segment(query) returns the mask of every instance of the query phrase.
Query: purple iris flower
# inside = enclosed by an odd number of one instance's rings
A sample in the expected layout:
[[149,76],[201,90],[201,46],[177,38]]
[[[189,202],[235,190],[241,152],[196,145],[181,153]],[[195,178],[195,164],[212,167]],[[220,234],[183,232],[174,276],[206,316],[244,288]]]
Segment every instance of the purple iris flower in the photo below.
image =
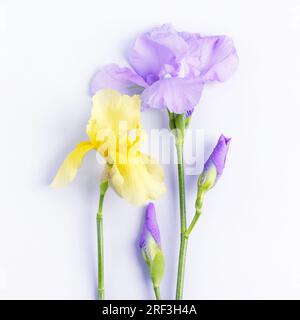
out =
[[115,64],[108,65],[96,72],[90,81],[90,94],[94,95],[97,91],[106,88],[111,88],[127,94],[141,93],[142,109],[153,108],[162,109],[166,108],[175,113],[180,114],[192,111],[199,101],[205,83],[216,81],[222,82],[228,79],[235,71],[238,65],[238,57],[232,40],[225,36],[202,36],[196,33],[178,32],[170,25],[162,25],[138,36],[129,52],[128,61],[132,69],[128,68],[122,68]]
[[204,166],[204,169],[202,173],[199,178],[199,184],[206,190],[207,190],[213,187],[222,174],[225,164],[226,158],[230,143],[231,139],[227,138],[223,135],[221,135],[214,149]]

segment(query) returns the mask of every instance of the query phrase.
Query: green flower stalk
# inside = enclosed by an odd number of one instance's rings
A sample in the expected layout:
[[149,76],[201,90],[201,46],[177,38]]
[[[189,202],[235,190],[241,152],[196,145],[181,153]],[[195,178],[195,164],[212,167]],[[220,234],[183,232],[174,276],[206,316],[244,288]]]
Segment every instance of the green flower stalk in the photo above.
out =
[[181,226],[180,243],[179,260],[178,265],[177,280],[176,299],[181,300],[183,296],[184,276],[185,270],[187,246],[189,237],[197,222],[202,212],[203,201],[205,193],[215,185],[222,173],[225,165],[226,156],[229,148],[230,139],[222,135],[219,139],[218,142],[209,158],[205,163],[203,171],[199,177],[198,182],[198,188],[195,206],[195,214],[192,221],[188,227],[187,226],[186,208],[185,199],[184,167],[183,149],[184,141],[184,132],[190,121],[190,115],[179,115],[169,112],[169,119],[170,129],[173,130],[175,136],[178,162],[178,180],[179,188],[180,210],[180,222]]
[[185,183],[184,164],[184,160],[183,151],[185,130],[189,123],[189,116],[185,116],[184,114],[176,114],[169,111],[169,125],[171,130],[175,137],[176,151],[177,149],[178,173],[179,199],[180,209],[180,246],[178,267],[177,276],[177,280],[176,299],[181,301],[183,293],[184,276],[185,270],[186,254],[188,239],[185,235],[186,234],[187,226],[185,195]]
[[97,214],[97,235],[98,257],[98,300],[104,300],[104,250],[103,229],[103,205],[104,197],[109,186],[109,181],[107,180],[102,180],[100,183],[100,191],[99,206]]

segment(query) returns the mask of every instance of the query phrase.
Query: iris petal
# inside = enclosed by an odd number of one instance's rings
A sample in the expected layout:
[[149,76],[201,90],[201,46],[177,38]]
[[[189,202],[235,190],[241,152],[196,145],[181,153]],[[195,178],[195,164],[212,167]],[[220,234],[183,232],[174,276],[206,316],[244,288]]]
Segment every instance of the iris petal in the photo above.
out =
[[179,36],[174,28],[170,25],[163,25],[153,29],[149,32],[144,33],[138,36],[132,48],[129,53],[128,59],[130,64],[137,73],[143,77],[146,82],[150,85],[161,78],[166,72],[170,73],[175,72],[179,65],[177,62],[183,56],[187,49],[187,46],[184,40]]
[[120,91],[120,92],[131,95],[140,93],[147,84],[140,76],[130,69],[126,67],[122,68],[115,64],[112,64],[105,66],[99,70],[93,75],[89,85],[89,92],[91,96],[95,95],[99,91],[103,89],[108,89],[108,88]]
[[52,187],[62,187],[73,181],[82,163],[82,161],[87,152],[94,148],[93,144],[89,142],[80,142],[72,152],[70,152],[59,169],[54,179],[51,184]]
[[110,178],[111,185],[120,196],[124,198],[129,202],[135,205],[141,205],[158,198],[166,192],[166,188],[164,182],[163,168],[151,158],[149,163],[150,156],[139,154],[129,158],[126,163],[117,163],[112,166],[107,166],[105,170],[105,176]]
[[142,109],[153,108],[160,109],[164,109],[166,108],[172,112],[179,114],[187,112],[192,111],[199,101],[202,93],[203,85],[202,80],[197,79],[171,78],[158,81],[144,91],[141,96],[142,104]]

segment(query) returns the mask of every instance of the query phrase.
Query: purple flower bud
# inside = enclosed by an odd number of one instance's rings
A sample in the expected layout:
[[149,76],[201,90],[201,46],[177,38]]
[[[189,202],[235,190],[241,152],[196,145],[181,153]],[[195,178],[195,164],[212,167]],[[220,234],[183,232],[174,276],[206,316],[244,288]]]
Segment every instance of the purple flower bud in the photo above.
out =
[[146,208],[145,220],[140,240],[139,245],[142,250],[146,247],[150,239],[152,238],[159,247],[161,246],[160,235],[159,229],[156,217],[156,212],[155,207],[153,203],[149,203]]
[[201,175],[200,175],[198,184],[204,189],[207,190],[213,187],[216,183],[219,178],[222,174],[225,164],[227,154],[231,138],[227,138],[223,135],[221,135],[218,142],[209,158],[204,165],[204,169]]
[[139,247],[140,247],[142,251],[143,257],[148,267],[152,281],[155,287],[159,286],[159,284],[164,273],[164,256],[161,249],[161,244],[159,228],[157,223],[155,207],[153,203],[149,203],[146,209],[145,221],[144,224],[139,243]]

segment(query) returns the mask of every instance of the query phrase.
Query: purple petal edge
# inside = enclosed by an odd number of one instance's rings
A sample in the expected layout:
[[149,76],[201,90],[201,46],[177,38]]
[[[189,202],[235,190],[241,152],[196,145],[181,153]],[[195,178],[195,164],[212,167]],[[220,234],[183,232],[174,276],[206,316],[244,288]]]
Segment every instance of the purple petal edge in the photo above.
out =
[[147,87],[147,85],[143,79],[132,70],[126,67],[120,67],[116,64],[109,64],[96,71],[92,77],[90,81],[89,88],[89,93],[92,97],[97,91],[108,88],[120,91],[122,93],[127,94],[131,94],[140,93],[144,87]]

